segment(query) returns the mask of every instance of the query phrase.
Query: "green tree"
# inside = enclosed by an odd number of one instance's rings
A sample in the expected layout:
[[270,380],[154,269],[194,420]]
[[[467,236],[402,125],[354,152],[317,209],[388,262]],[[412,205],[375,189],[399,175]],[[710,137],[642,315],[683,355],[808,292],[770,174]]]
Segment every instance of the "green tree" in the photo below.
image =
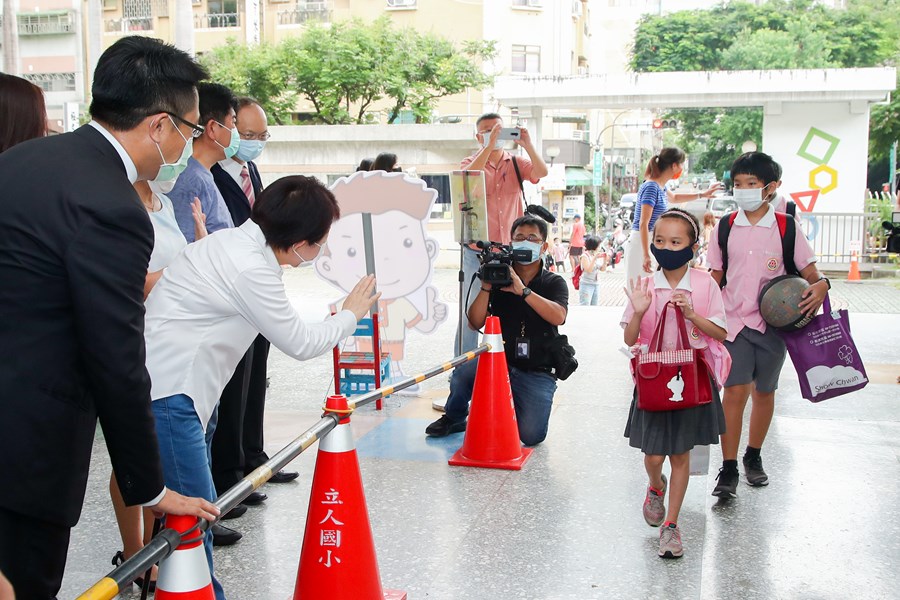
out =
[[[637,71],[661,71],[779,69],[876,66],[886,62],[897,53],[900,36],[900,16],[898,0],[852,0],[847,10],[835,10],[808,0],[772,0],[759,5],[740,2],[726,4],[707,10],[682,11],[662,16],[646,16],[638,23],[630,66]],[[759,108],[711,109],[701,110],[674,110],[665,116],[678,120],[680,129],[677,143],[690,153],[696,167],[719,173],[727,169],[744,141],[751,140],[761,145],[762,115]],[[876,128],[889,126],[890,116],[876,122],[873,111],[872,134],[877,137]]]
[[227,40],[226,44],[218,47],[203,55],[200,60],[210,73],[211,80],[230,87],[235,93],[253,97],[265,108],[269,121],[281,125],[290,121],[290,113],[296,103],[296,94],[289,88],[279,48],[266,44],[255,47],[248,47],[238,44],[233,38]]

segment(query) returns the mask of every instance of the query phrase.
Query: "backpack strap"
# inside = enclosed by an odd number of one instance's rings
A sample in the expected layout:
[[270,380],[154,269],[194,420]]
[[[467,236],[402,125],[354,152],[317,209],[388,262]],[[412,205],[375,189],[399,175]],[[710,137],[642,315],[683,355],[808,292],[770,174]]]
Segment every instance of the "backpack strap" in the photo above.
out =
[[796,240],[796,222],[794,218],[784,213],[776,212],[775,217],[782,242],[783,265],[787,274],[799,275],[799,272],[794,261],[794,251]]
[[797,204],[792,201],[786,201],[785,209],[785,213],[791,217],[796,219],[797,209]]
[[722,257],[722,270],[723,274],[720,284],[720,288],[724,288],[727,282],[728,254],[728,241],[731,229],[737,216],[737,212],[727,214],[721,218],[718,227],[718,242]]

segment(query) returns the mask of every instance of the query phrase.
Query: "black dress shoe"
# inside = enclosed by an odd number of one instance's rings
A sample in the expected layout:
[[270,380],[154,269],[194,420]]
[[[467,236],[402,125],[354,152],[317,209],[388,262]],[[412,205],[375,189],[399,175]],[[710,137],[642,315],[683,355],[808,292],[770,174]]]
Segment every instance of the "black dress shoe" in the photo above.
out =
[[234,544],[242,538],[242,533],[217,523],[212,526],[213,540],[213,546],[229,546]]
[[252,491],[247,497],[242,500],[242,504],[250,506],[256,506],[261,504],[267,499],[267,495],[263,493],[256,491]]
[[248,509],[247,505],[243,503],[239,503],[230,511],[226,514],[221,517],[224,520],[228,520],[238,518],[245,514]]
[[270,483],[286,483],[294,480],[299,477],[299,472],[291,472],[280,470],[272,476],[269,480]]

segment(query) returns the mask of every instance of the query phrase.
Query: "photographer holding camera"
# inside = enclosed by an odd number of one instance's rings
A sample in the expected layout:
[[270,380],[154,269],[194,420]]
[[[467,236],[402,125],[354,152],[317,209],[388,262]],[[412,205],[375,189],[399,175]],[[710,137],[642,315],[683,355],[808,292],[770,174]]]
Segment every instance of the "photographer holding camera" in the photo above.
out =
[[[548,227],[545,221],[531,214],[526,214],[514,221],[511,228],[512,247],[491,244],[482,253],[482,281],[480,290],[466,313],[472,329],[481,329],[488,315],[499,316],[520,440],[530,447],[542,442],[546,437],[557,377],[566,378],[574,367],[559,359],[559,343],[566,340],[558,335],[557,327],[565,322],[567,314],[568,287],[563,277],[543,269],[542,257],[547,248]],[[469,403],[473,393],[477,361],[472,361],[455,368],[450,383],[450,391],[444,415],[426,428],[426,435],[440,437],[465,430]],[[508,271],[507,285],[500,276],[504,265]]]

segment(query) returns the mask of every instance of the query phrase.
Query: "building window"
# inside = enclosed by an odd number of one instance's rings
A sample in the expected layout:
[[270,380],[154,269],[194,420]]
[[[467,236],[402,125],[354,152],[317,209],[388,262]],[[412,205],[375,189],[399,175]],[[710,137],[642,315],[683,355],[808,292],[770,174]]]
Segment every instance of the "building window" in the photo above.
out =
[[208,14],[200,17],[206,17],[201,23],[201,28],[213,28],[238,27],[238,11],[237,0],[208,0],[207,5]]
[[515,73],[540,73],[540,46],[520,45],[512,45],[512,66],[511,71]]
[[512,7],[533,8],[543,8],[544,0],[512,0]]
[[72,92],[76,90],[75,73],[31,73],[23,75],[24,78],[30,81],[39,87],[45,92]]
[[118,6],[118,0],[102,0],[102,7],[104,11],[110,11],[115,10]]
[[386,0],[387,8],[417,8],[417,0]]

